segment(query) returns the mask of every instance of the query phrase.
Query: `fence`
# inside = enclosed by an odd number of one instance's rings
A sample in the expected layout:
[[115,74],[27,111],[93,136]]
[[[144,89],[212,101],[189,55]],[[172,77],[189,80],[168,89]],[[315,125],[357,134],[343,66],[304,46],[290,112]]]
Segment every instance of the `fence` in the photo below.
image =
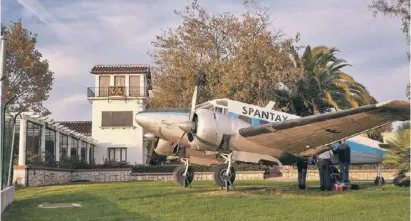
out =
[[[2,170],[2,184],[1,182],[2,189],[7,186],[10,186],[8,182],[10,177],[12,176],[13,170],[10,170],[10,160],[12,147],[13,137],[13,129],[14,127],[13,118],[6,118],[4,123],[3,144],[3,150],[2,163],[3,161]],[[16,159],[18,152],[18,146],[19,136],[17,128],[16,129],[14,143],[13,159]]]

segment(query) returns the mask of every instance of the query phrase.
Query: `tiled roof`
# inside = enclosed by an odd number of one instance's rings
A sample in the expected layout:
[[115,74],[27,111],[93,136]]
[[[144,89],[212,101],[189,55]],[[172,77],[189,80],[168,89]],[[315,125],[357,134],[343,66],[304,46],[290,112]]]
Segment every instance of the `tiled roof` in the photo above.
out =
[[59,122],[55,122],[65,126],[72,130],[77,131],[75,132],[81,133],[87,136],[91,136],[92,126],[92,122],[90,121],[63,121]]
[[136,64],[115,64],[113,65],[95,65],[92,69],[90,73],[92,74],[111,73],[149,73],[150,71],[150,66],[146,65]]

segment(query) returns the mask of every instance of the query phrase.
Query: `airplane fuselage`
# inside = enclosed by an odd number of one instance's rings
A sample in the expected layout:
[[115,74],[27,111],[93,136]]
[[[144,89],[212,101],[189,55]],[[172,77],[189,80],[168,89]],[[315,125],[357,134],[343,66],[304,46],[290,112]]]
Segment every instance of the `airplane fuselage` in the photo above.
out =
[[[274,148],[267,148],[249,141],[238,135],[237,131],[242,128],[264,124],[270,122],[279,122],[299,118],[298,116],[273,110],[226,99],[221,99],[208,102],[197,106],[197,112],[201,117],[202,121],[197,122],[199,128],[195,136],[191,137],[179,128],[179,124],[189,120],[190,111],[176,110],[170,110],[146,111],[136,114],[136,120],[145,130],[154,134],[160,141],[155,151],[161,155],[174,155],[177,143],[189,149],[191,153],[199,157],[198,152],[205,153],[202,155],[209,155],[206,153],[215,153],[227,151],[233,152],[233,156],[236,161],[258,163],[263,160],[265,161],[286,164],[293,164],[298,157],[278,150]],[[381,163],[383,151],[379,151],[369,147],[352,150],[352,155],[353,163]],[[334,159],[334,164],[339,162]]]

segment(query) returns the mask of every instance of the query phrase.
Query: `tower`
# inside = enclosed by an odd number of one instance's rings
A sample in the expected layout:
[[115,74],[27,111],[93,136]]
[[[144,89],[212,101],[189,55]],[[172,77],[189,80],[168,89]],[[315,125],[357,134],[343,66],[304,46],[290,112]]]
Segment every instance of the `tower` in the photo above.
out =
[[138,126],[134,120],[135,114],[145,109],[147,102],[149,90],[151,90],[151,76],[150,67],[146,65],[96,65],[91,69],[91,74],[95,75],[95,87],[89,87],[87,90],[87,96],[89,101],[92,105],[92,137],[98,141],[95,151],[95,162],[98,164],[104,163],[105,160],[113,162],[125,162],[141,164],[145,162],[145,150],[143,138],[143,132],[142,128]]

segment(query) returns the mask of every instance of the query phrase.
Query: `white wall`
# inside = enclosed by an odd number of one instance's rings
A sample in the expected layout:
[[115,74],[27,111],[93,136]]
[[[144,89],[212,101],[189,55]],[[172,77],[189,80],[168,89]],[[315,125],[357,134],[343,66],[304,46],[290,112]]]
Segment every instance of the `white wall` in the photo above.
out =
[[[134,117],[137,112],[143,110],[142,100],[120,100],[106,99],[104,100],[93,100],[92,109],[92,137],[98,141],[98,144],[95,148],[95,162],[99,164],[103,163],[103,158],[108,158],[108,152],[107,148],[114,147],[127,147],[127,162],[131,163],[144,164],[145,160],[143,141],[143,129],[134,121]],[[133,127],[101,128],[102,111],[133,111]]]
[[3,213],[7,206],[11,204],[14,201],[15,197],[15,186],[7,186],[9,187],[5,187],[1,192],[1,213]]

